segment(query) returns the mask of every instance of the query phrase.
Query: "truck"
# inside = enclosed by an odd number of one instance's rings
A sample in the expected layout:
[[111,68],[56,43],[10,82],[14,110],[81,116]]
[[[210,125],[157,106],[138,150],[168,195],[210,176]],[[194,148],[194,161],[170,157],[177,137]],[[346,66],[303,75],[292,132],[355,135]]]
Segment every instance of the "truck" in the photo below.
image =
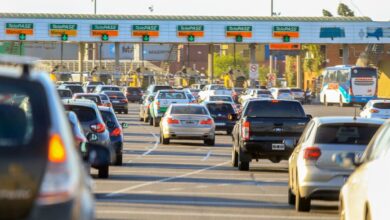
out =
[[282,160],[288,160],[296,145],[306,125],[311,119],[311,115],[306,115],[302,105],[298,101],[280,100],[259,100],[256,99],[247,101],[240,115],[237,115],[238,119],[233,129],[232,138],[233,136],[232,157],[232,165],[242,171],[248,171],[251,160],[268,159],[274,163],[278,163]]

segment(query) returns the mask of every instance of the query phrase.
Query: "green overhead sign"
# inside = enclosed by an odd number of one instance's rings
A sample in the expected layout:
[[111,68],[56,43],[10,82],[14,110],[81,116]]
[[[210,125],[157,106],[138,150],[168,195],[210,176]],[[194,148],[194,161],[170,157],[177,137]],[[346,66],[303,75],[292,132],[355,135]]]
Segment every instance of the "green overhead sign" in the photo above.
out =
[[120,25],[112,24],[95,24],[93,25],[92,26],[92,30],[118,30],[118,26]]
[[226,29],[226,31],[231,32],[251,32],[252,30],[252,26],[227,26]]
[[204,31],[204,26],[202,25],[180,25],[178,26],[177,27],[177,31],[181,32],[181,31],[185,32],[186,31],[195,31],[193,32],[200,31]]
[[133,25],[133,31],[159,31],[159,25]]
[[274,32],[299,32],[299,26],[274,26],[273,29]]
[[53,30],[77,30],[77,24],[50,24],[50,29]]
[[33,29],[34,25],[33,23],[6,23],[6,29]]

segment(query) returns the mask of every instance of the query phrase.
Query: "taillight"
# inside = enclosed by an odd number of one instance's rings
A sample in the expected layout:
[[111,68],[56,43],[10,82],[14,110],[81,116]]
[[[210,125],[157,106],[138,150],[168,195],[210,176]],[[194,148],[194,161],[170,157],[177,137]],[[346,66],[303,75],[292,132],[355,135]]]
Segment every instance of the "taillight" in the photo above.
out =
[[242,137],[244,141],[246,141],[250,139],[250,122],[248,121],[244,121],[243,125],[242,126]]
[[175,119],[169,117],[167,120],[167,123],[170,124],[179,124],[179,120]]
[[309,147],[305,149],[304,154],[304,159],[309,160],[318,160],[321,155],[321,149],[317,147]]
[[160,103],[161,102],[157,101],[156,102],[157,109],[160,109]]
[[37,203],[41,205],[49,205],[53,204],[62,203],[70,200],[73,196],[76,190],[77,184],[77,176],[80,174],[76,171],[71,170],[71,166],[67,159],[67,151],[62,141],[60,136],[57,134],[55,134],[50,137],[49,143],[48,156],[48,161],[46,169],[40,188],[38,196]]
[[121,130],[120,128],[115,128],[110,134],[110,136],[120,136],[122,131]]
[[375,109],[370,109],[370,113],[379,113],[379,110]]
[[213,124],[213,120],[209,118],[209,119],[203,120],[199,123],[202,125],[212,125]]
[[94,132],[101,133],[105,131],[105,125],[101,123],[96,124],[90,126],[90,127]]
[[352,88],[349,88],[349,94],[352,95],[353,95],[353,93]]
[[126,99],[121,99],[120,102],[123,103],[128,103],[128,100]]

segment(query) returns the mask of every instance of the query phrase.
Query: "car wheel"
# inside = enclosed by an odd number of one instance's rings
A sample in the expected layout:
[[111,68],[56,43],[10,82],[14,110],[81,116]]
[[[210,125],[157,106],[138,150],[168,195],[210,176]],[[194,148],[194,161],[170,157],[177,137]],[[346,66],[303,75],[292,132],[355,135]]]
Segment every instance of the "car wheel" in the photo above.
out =
[[159,125],[159,120],[158,122],[157,118],[153,118],[153,125],[154,127],[158,127]]
[[124,114],[128,114],[128,110],[126,110],[125,109]]
[[153,117],[149,116],[149,125],[153,125]]
[[232,130],[230,129],[228,130],[227,131],[227,135],[231,135],[232,134]]
[[295,196],[292,192],[291,188],[289,186],[288,193],[288,204],[291,205],[295,205],[295,200],[296,200]]
[[123,162],[123,155],[121,154],[117,154],[115,164],[117,166],[122,166]]
[[238,154],[236,150],[235,149],[235,143],[233,142],[232,157],[232,165],[233,167],[237,167],[238,165]]
[[149,120],[149,117],[148,116],[144,116],[143,119],[143,120],[146,124]]
[[309,198],[305,198],[301,197],[299,190],[299,187],[297,183],[297,186],[295,200],[295,205],[296,211],[301,212],[309,212],[311,207],[311,200]]
[[242,161],[241,159],[241,155],[242,153],[240,149],[238,149],[238,169],[241,171],[249,171],[249,161]]
[[204,144],[210,146],[214,146],[215,144],[215,138],[211,139],[206,139],[204,140]]
[[160,132],[160,143],[162,143],[164,145],[169,145],[170,141],[170,139],[168,138],[164,138],[164,136],[162,132]]
[[107,179],[109,175],[109,167],[107,164],[107,166],[99,168],[98,171],[98,177],[100,178]]

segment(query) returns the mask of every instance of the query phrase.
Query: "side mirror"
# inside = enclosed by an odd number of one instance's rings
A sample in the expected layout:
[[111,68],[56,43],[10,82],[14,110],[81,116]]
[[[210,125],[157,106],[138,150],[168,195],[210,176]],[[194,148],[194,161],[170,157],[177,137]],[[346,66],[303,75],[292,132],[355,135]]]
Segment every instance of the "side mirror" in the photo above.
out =
[[332,161],[336,163],[341,167],[348,169],[353,169],[359,166],[360,164],[360,160],[359,156],[354,153],[350,152],[346,153],[341,153],[333,154],[332,157]]
[[88,135],[87,133],[87,140],[90,142],[94,142],[98,141],[98,136],[97,135],[93,133],[89,133]]
[[305,115],[308,117],[306,118],[312,119],[314,117],[310,114]]
[[114,128],[115,127],[115,123],[111,121],[107,121],[109,122],[106,122],[107,127],[110,128]]
[[126,123],[121,123],[121,127],[125,129],[128,128],[128,124]]

